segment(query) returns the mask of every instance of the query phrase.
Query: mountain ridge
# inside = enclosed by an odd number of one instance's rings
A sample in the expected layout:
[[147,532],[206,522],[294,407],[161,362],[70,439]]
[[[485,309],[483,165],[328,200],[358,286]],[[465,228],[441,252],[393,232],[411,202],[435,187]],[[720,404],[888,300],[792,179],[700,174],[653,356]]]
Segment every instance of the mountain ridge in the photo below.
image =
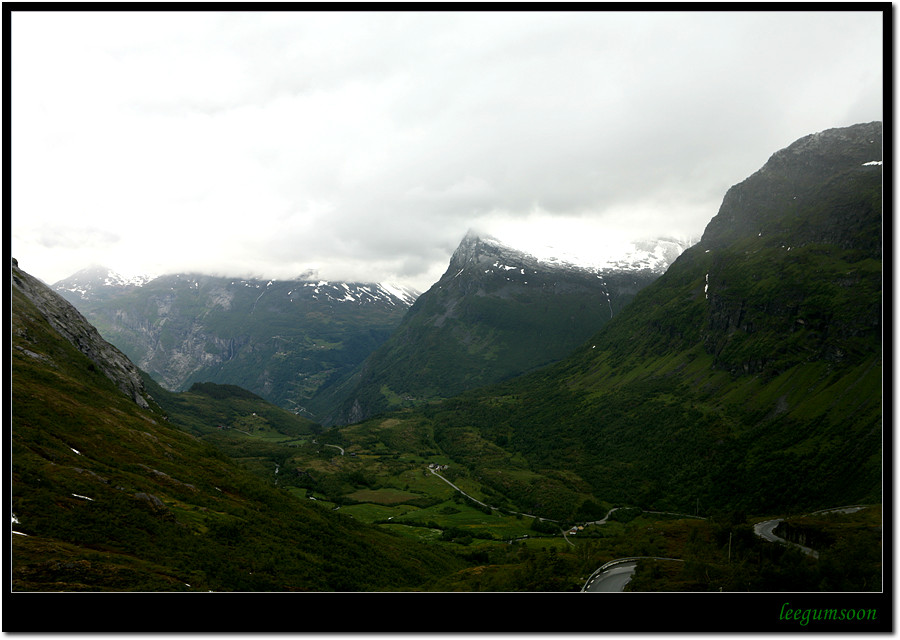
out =
[[648,270],[661,275],[681,253],[696,242],[695,240],[681,240],[664,236],[658,238],[635,240],[615,246],[599,244],[587,255],[584,249],[561,248],[558,244],[540,244],[533,240],[519,248],[513,243],[481,230],[470,228],[450,258],[450,265],[462,266],[468,261],[477,261],[479,244],[492,248],[488,251],[502,257],[505,253],[514,261],[524,265],[585,271],[597,274],[614,271],[625,271]]
[[413,288],[389,282],[370,282],[330,281],[312,277],[308,274],[292,279],[238,278],[190,272],[159,275],[140,275],[127,278],[102,265],[92,265],[52,284],[51,288],[74,304],[81,301],[91,301],[117,294],[124,290],[146,286],[161,278],[212,278],[219,278],[250,287],[257,287],[279,283],[294,283],[299,287],[314,287],[314,298],[320,294],[319,289],[326,289],[321,293],[326,299],[337,302],[353,301],[362,304],[382,299],[391,304],[411,304],[420,293]]
[[409,288],[391,285],[303,280],[244,279],[196,274],[162,275],[138,285],[123,284],[106,269],[95,269],[56,283],[53,288],[69,298],[111,343],[117,344],[139,367],[154,376],[166,389],[179,390],[199,381],[238,384],[292,411],[304,412],[307,399],[325,380],[361,360],[372,349],[383,341],[419,293]]
[[[854,227],[859,224],[859,209],[852,206],[861,197],[871,197],[872,186],[867,186],[864,191],[844,189],[843,200],[834,201],[831,208],[823,210],[823,223],[812,228],[797,218],[795,211],[822,188],[837,188],[842,185],[827,184],[842,180],[848,184],[878,175],[875,186],[881,188],[882,164],[871,164],[882,159],[883,151],[883,125],[879,120],[843,128],[829,129],[802,137],[790,145],[774,153],[759,170],[727,191],[717,214],[707,226],[700,241],[707,248],[714,248],[739,237],[759,237],[791,231],[796,243],[837,240],[843,243],[859,243]],[[866,249],[880,248],[881,238],[865,238]],[[739,211],[745,213],[740,218],[734,214]]]

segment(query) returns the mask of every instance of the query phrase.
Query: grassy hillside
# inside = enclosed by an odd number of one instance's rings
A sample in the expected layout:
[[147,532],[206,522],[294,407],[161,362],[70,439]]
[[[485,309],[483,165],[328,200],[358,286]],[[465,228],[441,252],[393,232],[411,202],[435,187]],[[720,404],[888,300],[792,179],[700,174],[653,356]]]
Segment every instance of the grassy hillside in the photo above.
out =
[[10,472],[13,524],[12,549],[12,590],[197,591],[386,590],[419,588],[461,564],[453,555],[379,531],[275,487],[251,473],[216,448],[169,421],[159,407],[143,410],[116,388],[84,355],[56,333],[30,301],[12,288],[12,461]]

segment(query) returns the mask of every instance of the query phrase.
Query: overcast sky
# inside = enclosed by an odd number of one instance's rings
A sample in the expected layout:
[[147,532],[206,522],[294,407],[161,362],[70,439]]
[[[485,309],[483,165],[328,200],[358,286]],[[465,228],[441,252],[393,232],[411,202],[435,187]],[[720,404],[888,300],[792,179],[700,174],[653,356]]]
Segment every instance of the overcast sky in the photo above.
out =
[[128,274],[186,271],[285,279],[315,268],[322,279],[396,282],[425,290],[439,277],[467,228],[476,228],[525,244],[534,238],[602,250],[609,240],[671,235],[699,237],[729,188],[759,169],[771,154],[809,133],[883,118],[883,15],[879,12],[350,12],[13,12],[11,35],[11,249],[23,269],[50,284],[94,263]]

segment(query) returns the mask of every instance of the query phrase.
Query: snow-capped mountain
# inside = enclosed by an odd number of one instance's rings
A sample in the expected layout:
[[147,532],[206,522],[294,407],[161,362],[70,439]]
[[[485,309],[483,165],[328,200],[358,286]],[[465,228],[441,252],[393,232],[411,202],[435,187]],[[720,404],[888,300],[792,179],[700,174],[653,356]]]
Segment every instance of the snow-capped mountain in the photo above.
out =
[[[352,402],[362,396],[338,381],[345,378],[390,337],[392,342],[369,364],[366,385],[378,390],[388,383],[401,397],[432,398],[511,376],[560,358],[615,316],[639,290],[661,275],[688,245],[671,239],[636,242],[612,249],[598,245],[588,252],[563,251],[550,245],[522,249],[487,234],[471,231],[460,242],[443,277],[424,294],[396,284],[328,281],[311,272],[292,280],[231,278],[187,273],[128,279],[104,267],[91,267],[51,287],[69,300],[114,344],[165,387],[177,391],[199,380],[239,385],[273,402],[317,419],[332,415],[337,422],[368,413],[336,409],[349,396]],[[418,363],[405,373],[417,376],[415,382],[401,381],[401,362]],[[422,372],[438,372],[434,379]]]
[[567,244],[533,242],[517,243],[480,233],[470,232],[470,235],[480,238],[482,242],[493,244],[508,251],[515,245],[517,254],[523,254],[544,265],[553,265],[569,269],[579,269],[597,273],[616,271],[640,271],[644,270],[661,275],[683,251],[694,244],[697,240],[682,240],[671,238],[645,239],[616,243],[605,243],[599,242],[586,247],[575,248]]
[[419,294],[411,288],[387,283],[332,282],[313,278],[311,273],[295,280],[233,278],[185,273],[129,280],[104,267],[92,267],[55,284],[52,288],[68,299],[106,338],[164,387],[178,391],[197,381],[239,385],[285,408],[303,413],[308,397],[329,378],[356,365],[387,338]]
[[[295,280],[282,281],[258,279],[228,279],[231,285],[267,290],[276,284],[294,283],[294,287],[288,287],[287,295],[293,299],[303,297],[332,302],[351,302],[359,304],[382,302],[396,306],[410,306],[420,293],[411,287],[390,283],[366,283],[332,282],[316,279],[307,280],[304,276]],[[132,289],[144,286],[160,277],[173,278],[180,283],[185,283],[196,288],[200,286],[200,280],[205,280],[209,277],[195,274],[176,274],[168,276],[145,275],[125,277],[104,266],[95,265],[81,270],[70,276],[53,284],[51,288],[72,302],[104,300]],[[169,288],[174,288],[174,282]]]
[[72,303],[78,300],[93,300],[104,299],[110,296],[135,287],[140,287],[153,280],[156,275],[143,275],[131,277],[125,277],[104,266],[98,265],[93,265],[53,284],[51,288]]
[[598,331],[643,288],[660,276],[685,248],[671,239],[633,244],[629,251],[586,258],[556,251],[525,251],[484,233],[469,230],[452,255],[444,275],[412,305],[393,335],[352,374],[320,389],[310,403],[325,424],[354,422],[394,407],[411,406],[518,375],[568,355],[580,343]]
[[[353,302],[359,304],[382,302],[392,305],[411,306],[420,293],[405,286],[386,283],[374,283],[366,284],[341,282],[335,283],[320,280],[315,282],[307,282],[302,285],[304,289],[311,289],[311,295],[313,299],[323,298],[335,302]],[[289,295],[294,294],[293,290]]]

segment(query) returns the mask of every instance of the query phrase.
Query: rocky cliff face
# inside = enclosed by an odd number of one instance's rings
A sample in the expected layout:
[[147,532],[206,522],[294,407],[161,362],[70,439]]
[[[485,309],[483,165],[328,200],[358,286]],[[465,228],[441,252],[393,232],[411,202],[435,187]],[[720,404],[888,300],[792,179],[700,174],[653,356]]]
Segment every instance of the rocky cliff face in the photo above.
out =
[[868,123],[807,136],[774,154],[764,167],[728,191],[716,216],[708,224],[700,242],[684,252],[661,278],[641,293],[628,309],[628,323],[610,326],[606,337],[634,353],[644,349],[657,354],[702,345],[705,352],[713,357],[714,366],[736,376],[755,375],[775,376],[801,363],[823,361],[838,367],[861,361],[880,347],[882,326],[882,206],[881,123]]
[[54,329],[94,363],[124,393],[130,397],[141,407],[148,408],[147,395],[138,369],[123,353],[103,339],[98,332],[71,304],[38,280],[20,269],[17,260],[12,259],[12,285],[28,298]]

